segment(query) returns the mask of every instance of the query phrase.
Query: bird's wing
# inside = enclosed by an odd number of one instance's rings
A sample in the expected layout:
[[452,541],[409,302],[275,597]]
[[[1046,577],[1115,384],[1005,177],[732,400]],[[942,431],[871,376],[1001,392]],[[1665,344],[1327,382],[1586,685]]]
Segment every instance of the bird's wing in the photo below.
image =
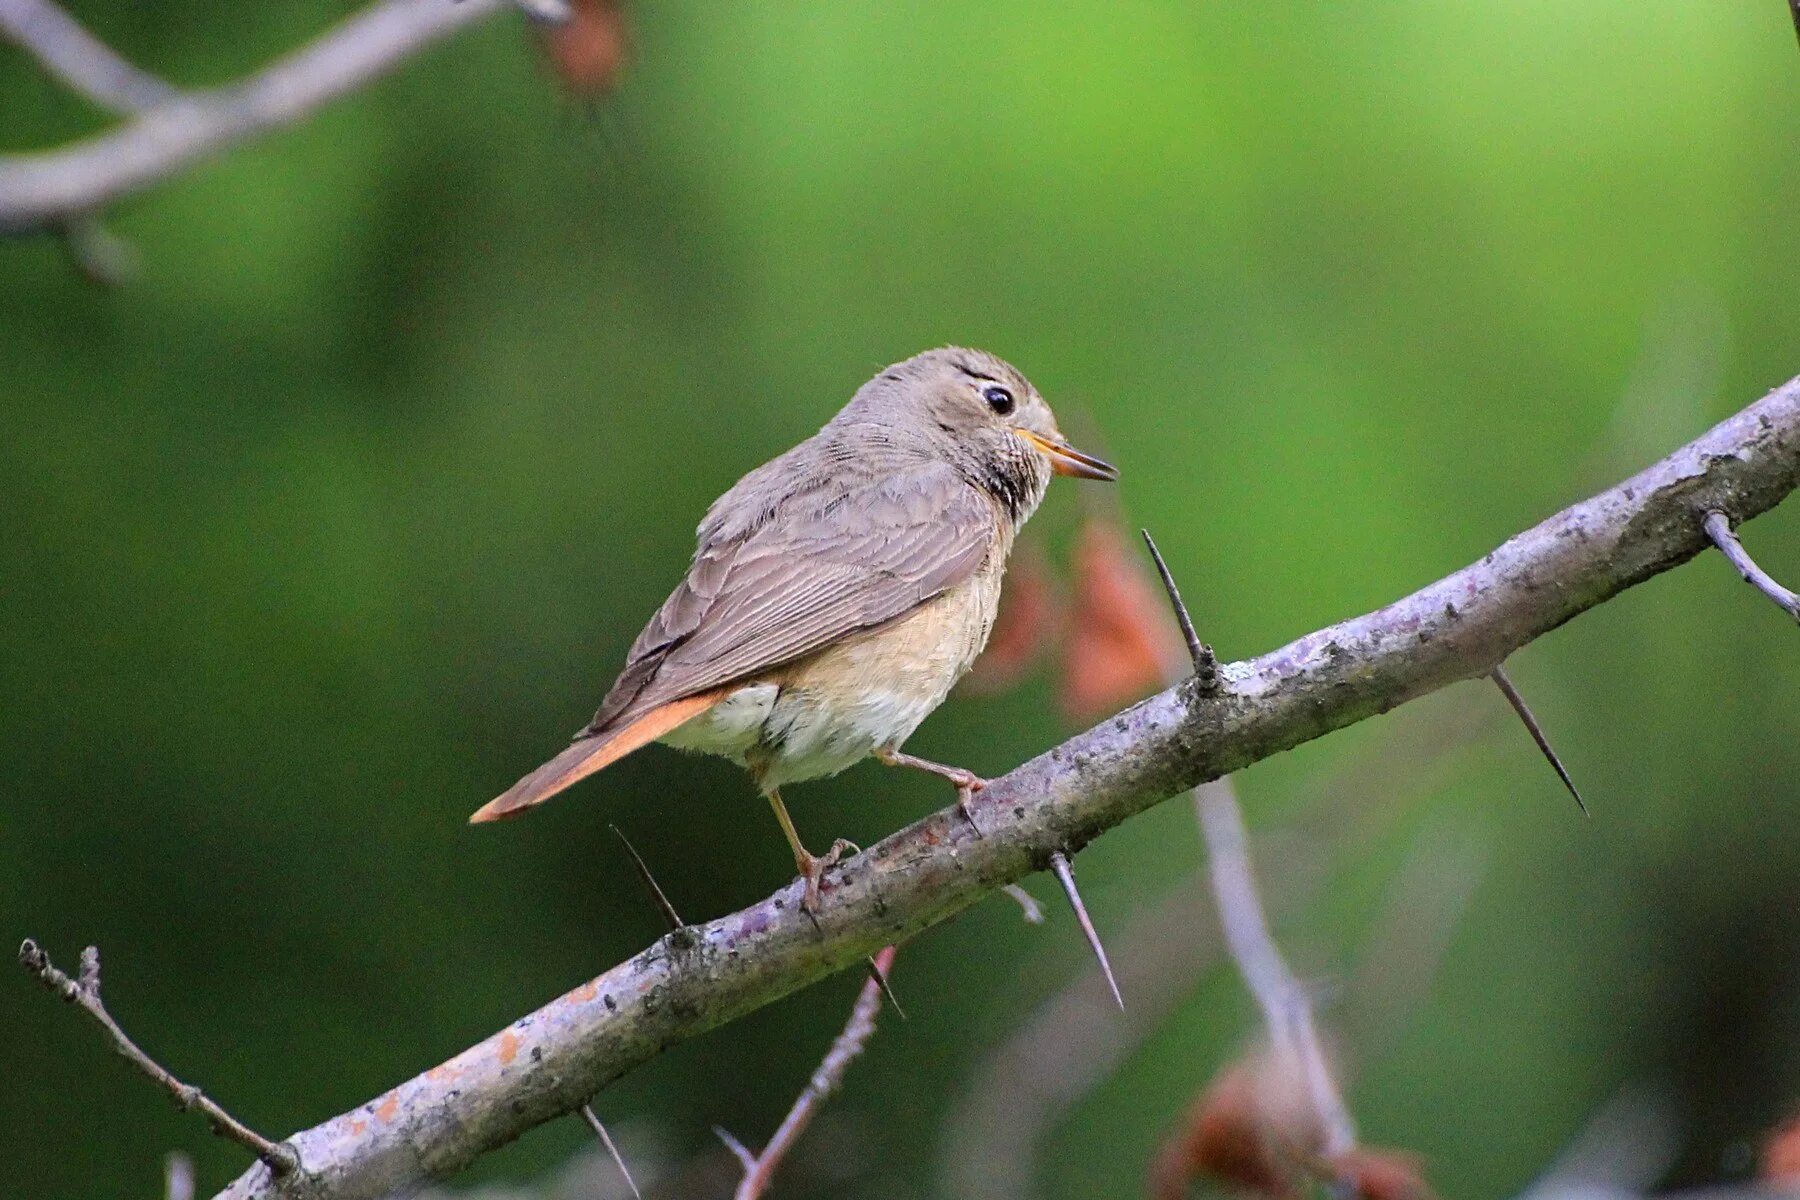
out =
[[994,545],[998,518],[994,505],[946,464],[928,464],[889,474],[854,488],[815,488],[772,510],[762,522],[736,536],[702,544],[688,576],[641,633],[620,676],[584,735],[599,733],[652,708],[801,658],[850,633],[883,625],[973,575]]

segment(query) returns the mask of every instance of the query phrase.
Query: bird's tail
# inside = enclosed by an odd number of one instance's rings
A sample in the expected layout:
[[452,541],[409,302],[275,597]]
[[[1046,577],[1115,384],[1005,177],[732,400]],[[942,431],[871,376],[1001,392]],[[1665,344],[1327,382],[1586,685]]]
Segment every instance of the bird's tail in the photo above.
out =
[[510,789],[472,814],[469,823],[485,823],[516,816],[705,712],[725,697],[730,689],[724,688],[659,705],[623,725],[577,739],[569,747],[513,785]]

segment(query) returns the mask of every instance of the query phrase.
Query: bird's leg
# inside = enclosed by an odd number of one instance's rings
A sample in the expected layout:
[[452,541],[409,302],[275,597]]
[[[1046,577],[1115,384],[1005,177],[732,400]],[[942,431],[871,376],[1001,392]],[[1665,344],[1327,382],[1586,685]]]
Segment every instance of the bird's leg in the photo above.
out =
[[861,849],[844,838],[837,839],[825,856],[815,856],[806,850],[788,813],[777,789],[771,788],[765,792],[778,822],[792,849],[799,874],[804,881],[802,907],[808,914],[816,917],[820,899],[820,882],[825,871],[839,862],[846,853],[858,853]]
[[947,779],[956,787],[958,808],[978,835],[983,833],[973,813],[972,802],[974,794],[985,788],[987,781],[965,769],[942,764],[905,753],[893,747],[883,747],[874,751],[872,756],[885,765],[920,769]]

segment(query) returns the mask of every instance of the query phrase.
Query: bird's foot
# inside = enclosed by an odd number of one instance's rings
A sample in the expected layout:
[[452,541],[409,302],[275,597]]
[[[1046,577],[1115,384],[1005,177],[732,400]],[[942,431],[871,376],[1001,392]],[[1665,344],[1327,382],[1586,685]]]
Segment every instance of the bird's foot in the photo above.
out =
[[846,839],[838,838],[825,854],[820,856],[808,855],[798,863],[800,878],[805,882],[801,908],[816,921],[820,907],[822,879],[826,871],[835,866],[848,854],[860,853],[860,847]]
[[986,836],[975,816],[973,809],[973,796],[986,787],[988,781],[965,769],[931,761],[891,748],[883,748],[874,752],[874,757],[885,765],[910,767],[928,772],[949,780],[956,789],[958,808],[978,836]]

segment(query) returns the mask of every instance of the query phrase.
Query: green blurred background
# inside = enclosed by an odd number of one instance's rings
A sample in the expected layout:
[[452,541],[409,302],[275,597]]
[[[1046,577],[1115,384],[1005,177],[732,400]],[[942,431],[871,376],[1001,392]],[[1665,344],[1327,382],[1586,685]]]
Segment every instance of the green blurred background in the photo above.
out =
[[[110,291],[83,282],[48,238],[0,243],[0,933],[37,938],[69,967],[86,942],[103,947],[110,1005],[144,1045],[272,1136],[313,1124],[419,1071],[639,948],[660,931],[606,824],[628,831],[685,914],[710,917],[758,899],[790,875],[778,830],[733,767],[652,749],[524,823],[471,830],[464,816],[552,749],[590,713],[638,626],[680,574],[699,513],[742,471],[811,432],[879,365],[950,340],[1014,360],[1122,465],[1128,513],[1156,531],[1211,641],[1240,657],[1393,599],[1659,455],[1800,370],[1800,55],[1782,2],[1025,4],[645,3],[629,6],[633,61],[622,88],[598,105],[568,98],[509,12],[341,104],[117,207],[112,226],[141,252],[138,280]],[[1741,1177],[1763,1132],[1800,1102],[1800,634],[1710,555],[1609,604],[1519,654],[1513,668],[1585,789],[1594,818],[1581,821],[1518,727],[1501,721],[1432,770],[1384,749],[1502,704],[1475,684],[1255,767],[1239,783],[1265,858],[1296,854],[1318,890],[1281,920],[1282,941],[1346,1028],[1356,963],[1391,930],[1394,882],[1448,841],[1471,873],[1441,961],[1416,962],[1390,1038],[1360,1062],[1349,1095],[1368,1139],[1420,1151],[1444,1193],[1498,1198],[1524,1187],[1622,1084],[1663,1089],[1677,1122],[1669,1184]],[[1091,965],[1064,910],[1032,929],[1001,899],[904,949],[894,980],[912,1019],[888,1024],[779,1194],[943,1196],[949,1121],[992,1048]],[[0,979],[0,1158],[33,1197],[158,1196],[164,1151],[195,1153],[205,1194],[246,1164],[109,1057],[93,1030],[18,975]],[[718,1153],[709,1125],[766,1138],[839,1024],[857,980],[841,977],[657,1059],[597,1102],[649,1164]],[[1033,1195],[1132,1196],[1163,1133],[1256,1023],[1233,975],[1196,975],[1118,1069],[1045,1133]],[[227,81],[354,11],[350,4],[73,3],[73,11],[131,59],[184,85]],[[1177,802],[1131,822],[1084,853],[1079,870],[1099,926],[1118,936],[1201,863],[1191,810]],[[913,740],[915,751],[995,774],[1067,733],[1042,675],[1011,694],[954,698]],[[789,796],[802,830],[870,842],[948,799],[932,780],[865,767]],[[27,151],[105,127],[107,119],[0,46],[0,150]],[[540,1178],[591,1140],[568,1120],[489,1157],[455,1185]],[[1800,581],[1800,503],[1745,530],[1773,574]],[[1051,555],[1062,556],[1081,507],[1064,486],[1037,520]],[[1356,836],[1331,835],[1343,771],[1367,763]]]

